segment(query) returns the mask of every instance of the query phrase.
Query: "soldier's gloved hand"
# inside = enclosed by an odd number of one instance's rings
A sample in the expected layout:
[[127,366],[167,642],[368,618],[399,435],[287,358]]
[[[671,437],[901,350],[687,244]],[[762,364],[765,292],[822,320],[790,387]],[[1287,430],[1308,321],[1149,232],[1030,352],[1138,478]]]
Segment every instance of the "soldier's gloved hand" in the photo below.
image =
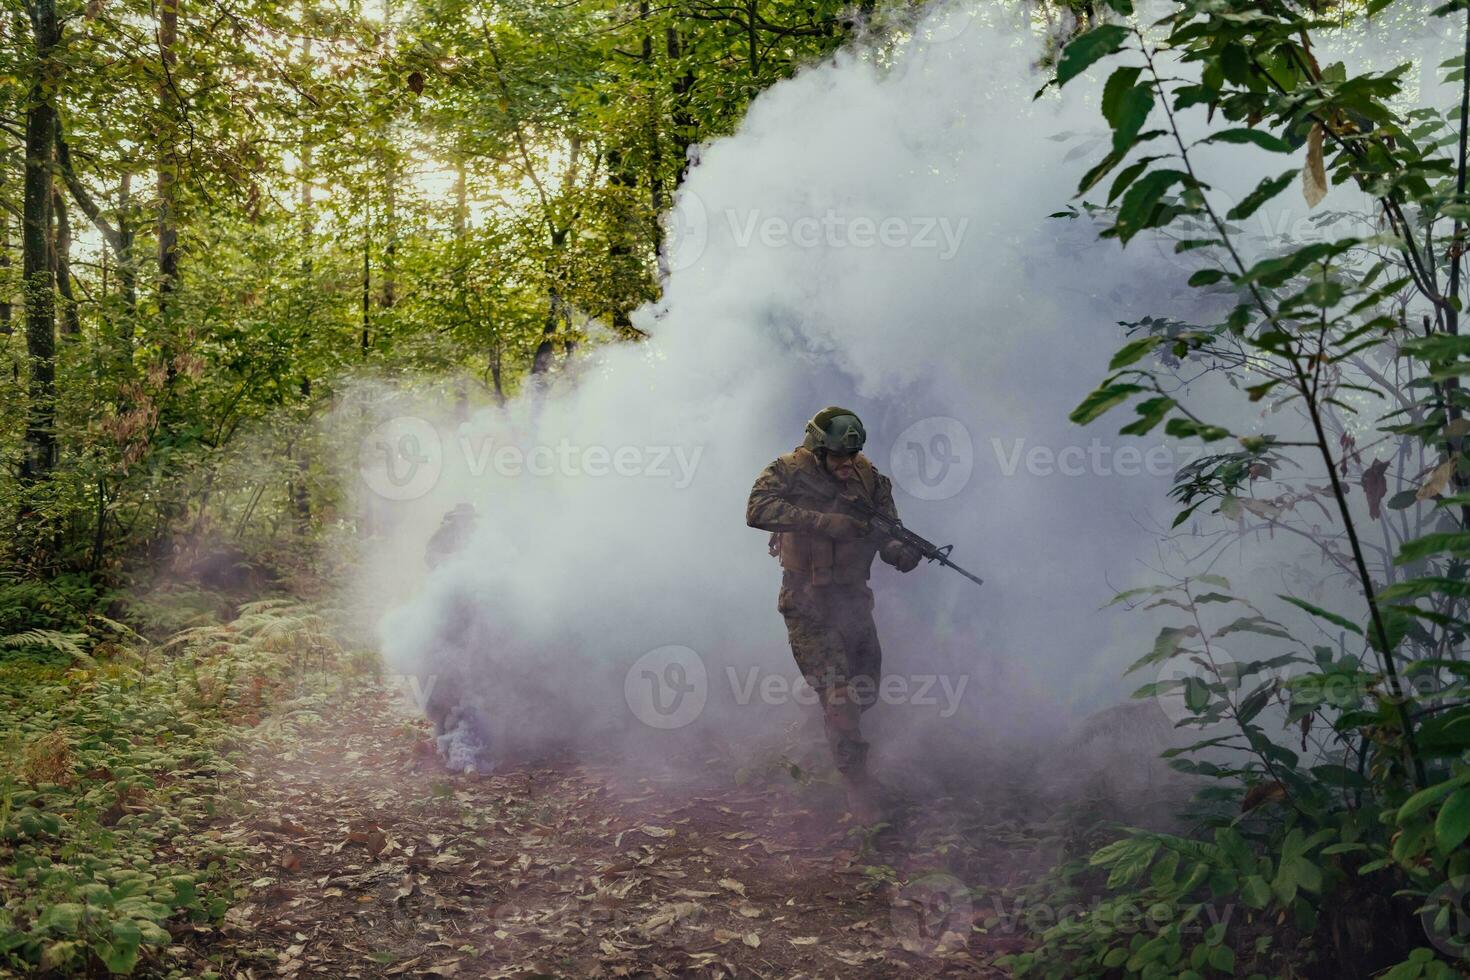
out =
[[921,554],[916,550],[904,547],[895,558],[894,565],[900,572],[907,573],[915,569],[921,561]]
[[818,533],[834,539],[844,540],[861,538],[867,535],[870,529],[868,523],[844,514],[836,513],[818,513],[814,521],[814,530]]
[[885,561],[904,573],[912,571],[920,562],[922,557],[918,551],[897,541],[891,541],[882,549],[882,556]]

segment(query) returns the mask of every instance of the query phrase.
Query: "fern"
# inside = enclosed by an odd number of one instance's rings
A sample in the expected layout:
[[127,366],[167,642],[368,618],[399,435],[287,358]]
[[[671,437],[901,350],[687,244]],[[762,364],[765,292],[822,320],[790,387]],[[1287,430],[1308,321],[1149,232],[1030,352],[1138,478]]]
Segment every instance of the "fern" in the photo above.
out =
[[62,654],[86,666],[95,666],[96,662],[83,647],[82,643],[90,643],[90,637],[83,633],[69,632],[46,629],[33,629],[0,637],[0,648],[9,649],[43,648]]

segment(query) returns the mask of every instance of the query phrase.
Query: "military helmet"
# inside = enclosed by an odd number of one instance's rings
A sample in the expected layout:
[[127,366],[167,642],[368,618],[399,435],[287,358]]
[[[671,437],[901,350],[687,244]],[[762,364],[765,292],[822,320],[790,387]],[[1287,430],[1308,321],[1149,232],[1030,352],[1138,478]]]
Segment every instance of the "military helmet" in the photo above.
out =
[[849,410],[835,406],[829,406],[818,413],[806,426],[805,448],[815,451],[820,450],[841,454],[852,454],[861,450],[865,444],[866,434],[861,422],[855,414]]

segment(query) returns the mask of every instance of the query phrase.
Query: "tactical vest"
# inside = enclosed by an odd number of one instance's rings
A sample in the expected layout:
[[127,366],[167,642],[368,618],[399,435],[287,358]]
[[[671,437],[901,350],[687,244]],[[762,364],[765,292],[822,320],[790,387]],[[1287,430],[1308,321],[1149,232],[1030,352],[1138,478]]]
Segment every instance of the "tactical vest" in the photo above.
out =
[[[881,542],[877,535],[853,540],[838,540],[813,532],[773,532],[770,542],[771,552],[778,557],[784,570],[797,573],[802,580],[813,586],[846,585],[864,585],[869,579],[872,562]],[[843,484],[829,475],[816,455],[806,448],[799,448],[780,458],[794,475],[784,498],[791,504],[809,511],[850,513],[839,500],[840,495],[851,494],[876,507],[875,492],[879,475],[866,457],[859,453],[854,459],[856,479]]]

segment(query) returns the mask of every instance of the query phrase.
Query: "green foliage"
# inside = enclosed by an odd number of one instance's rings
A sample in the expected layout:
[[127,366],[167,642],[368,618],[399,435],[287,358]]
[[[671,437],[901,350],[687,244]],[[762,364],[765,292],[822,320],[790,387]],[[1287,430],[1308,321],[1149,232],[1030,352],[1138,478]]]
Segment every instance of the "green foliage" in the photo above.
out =
[[[755,95],[809,63],[860,39],[876,47],[903,34],[918,7],[907,0],[872,2],[768,0],[757,7],[508,0],[483,7],[445,0],[380,5],[238,2],[216,11],[185,10],[166,54],[159,39],[162,4],[122,0],[105,4],[61,4],[65,30],[43,60],[24,10],[0,26],[0,98],[20,131],[34,85],[62,121],[54,178],[60,210],[49,239],[66,274],[43,288],[58,299],[57,329],[47,338],[16,330],[20,306],[0,298],[0,364],[15,383],[0,387],[0,465],[18,475],[37,428],[56,437],[57,461],[37,479],[0,481],[0,508],[15,529],[0,542],[0,561],[41,577],[80,571],[117,583],[136,559],[168,557],[189,580],[194,556],[223,548],[299,557],[321,529],[350,530],[373,519],[345,506],[321,419],[361,379],[417,391],[450,377],[465,411],[511,397],[532,374],[552,374],[594,344],[641,338],[629,314],[658,295],[662,225],[697,143],[732,131]],[[12,145],[0,185],[0,297],[18,297],[22,154]],[[170,278],[159,260],[163,229],[178,237],[177,275]],[[28,384],[55,372],[54,394]]]
[[[1022,976],[1277,976],[1328,963],[1400,977],[1457,975],[1442,954],[1457,922],[1437,897],[1470,869],[1470,698],[1466,697],[1467,506],[1463,440],[1470,432],[1460,325],[1461,249],[1434,250],[1426,243],[1460,239],[1470,210],[1450,112],[1405,108],[1407,65],[1355,72],[1315,60],[1313,40],[1331,25],[1310,9],[1271,1],[1229,5],[1181,0],[1152,28],[1106,24],[1072,40],[1059,62],[1058,85],[1112,57],[1101,110],[1114,135],[1110,151],[1081,182],[1084,195],[1121,166],[1104,205],[1086,206],[1124,246],[1144,236],[1169,239],[1197,265],[1188,284],[1211,295],[1221,318],[1199,325],[1145,317],[1071,418],[1085,424],[1131,402],[1138,417],[1121,430],[1236,444],[1181,469],[1175,486],[1180,534],[1193,534],[1202,520],[1302,534],[1366,601],[1349,614],[1292,594],[1278,597],[1302,623],[1270,618],[1222,579],[1205,576],[1128,592],[1117,600],[1177,614],[1131,668],[1168,669],[1134,696],[1171,699],[1200,740],[1165,753],[1174,768],[1200,779],[1194,834],[1176,835],[1136,829],[1062,865],[1042,891],[1053,901],[1100,893],[1107,908],[1158,907],[1146,929],[1116,929],[1108,916],[1070,916],[1040,936],[1039,948],[1006,960]],[[1360,190],[1388,226],[1384,234],[1287,244],[1256,255],[1239,226],[1299,184],[1309,210],[1336,184]],[[1223,375],[1251,404],[1273,398],[1265,424],[1283,408],[1309,435],[1305,443],[1268,431],[1241,431],[1195,416],[1179,391],[1180,366]],[[1227,211],[1195,160],[1203,144],[1227,144],[1263,154],[1305,153],[1304,164],[1266,178]],[[1278,652],[1239,662],[1223,652],[1244,633]],[[1187,142],[1180,117],[1205,109],[1208,134]],[[1244,915],[1200,930],[1204,912],[1244,907]],[[1296,636],[1311,628],[1338,640],[1317,646]],[[1392,543],[1381,551],[1364,544],[1369,531]]]
[[235,756],[269,737],[301,737],[316,705],[346,683],[340,672],[346,661],[321,612],[300,605],[265,602],[248,607],[230,624],[196,627],[157,647],[115,648],[106,659],[66,670],[29,661],[0,663],[0,717],[8,739],[0,789],[0,964],[15,970],[51,970],[59,975],[130,974],[145,960],[159,965],[172,941],[170,931],[188,923],[218,923],[240,888],[237,856],[199,831],[224,805]]

